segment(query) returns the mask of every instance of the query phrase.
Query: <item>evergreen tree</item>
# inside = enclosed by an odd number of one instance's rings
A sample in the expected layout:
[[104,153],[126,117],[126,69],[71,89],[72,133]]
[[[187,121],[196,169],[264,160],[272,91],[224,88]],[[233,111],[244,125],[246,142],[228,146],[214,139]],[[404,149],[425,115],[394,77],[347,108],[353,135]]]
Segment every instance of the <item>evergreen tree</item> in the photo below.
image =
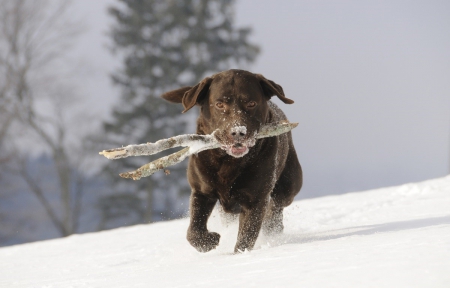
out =
[[[113,40],[113,51],[124,57],[123,67],[112,76],[113,82],[121,87],[122,95],[120,102],[113,111],[113,120],[105,124],[105,130],[111,145],[151,142],[176,135],[194,132],[194,124],[195,114],[181,115],[181,105],[174,105],[166,102],[159,97],[163,92],[184,86],[194,85],[206,75],[254,61],[259,51],[258,47],[248,42],[250,28],[237,28],[233,23],[233,0],[118,0],[117,5],[108,9],[115,21],[110,34]],[[126,214],[133,211],[136,222],[151,222],[154,211],[153,194],[160,193],[167,196],[171,193],[190,193],[186,177],[186,163],[172,167],[170,176],[160,174],[134,182],[118,178],[117,173],[121,170],[132,170],[153,159],[132,159],[128,158],[107,166],[114,180],[117,194],[102,200],[102,208],[108,215],[104,216],[106,220]],[[165,205],[165,210],[172,208]],[[165,215],[171,217],[180,215]],[[163,156],[159,153],[156,158]]]

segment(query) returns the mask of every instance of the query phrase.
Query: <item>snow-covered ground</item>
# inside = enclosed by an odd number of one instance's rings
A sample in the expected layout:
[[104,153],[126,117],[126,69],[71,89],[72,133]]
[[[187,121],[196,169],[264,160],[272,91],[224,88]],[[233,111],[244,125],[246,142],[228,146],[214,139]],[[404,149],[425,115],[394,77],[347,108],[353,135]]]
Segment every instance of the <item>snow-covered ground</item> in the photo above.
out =
[[188,223],[187,219],[149,225],[143,225],[97,233],[77,235],[62,239],[15,246],[0,249],[0,287],[210,287],[322,287],[450,287],[450,176],[420,183],[356,193],[305,200],[293,203],[285,212],[285,235],[270,239],[259,237],[255,250],[241,254],[232,254],[237,232],[237,223],[232,223],[227,226],[216,212],[210,220],[210,230],[218,232],[222,235],[220,244],[217,249],[205,254],[197,253],[184,238]]

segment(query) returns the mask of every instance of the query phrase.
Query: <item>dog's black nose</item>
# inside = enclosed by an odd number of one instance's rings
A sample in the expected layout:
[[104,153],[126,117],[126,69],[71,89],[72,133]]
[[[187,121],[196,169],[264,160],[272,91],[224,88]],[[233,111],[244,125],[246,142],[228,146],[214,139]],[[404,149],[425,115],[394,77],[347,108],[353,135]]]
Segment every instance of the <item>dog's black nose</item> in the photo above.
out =
[[234,126],[236,127],[232,127],[230,131],[231,138],[236,141],[238,141],[240,140],[246,135],[247,131],[247,130],[245,126]]
[[236,133],[238,132],[232,132],[231,135],[234,136],[240,135],[241,136],[245,136],[246,134],[242,132]]

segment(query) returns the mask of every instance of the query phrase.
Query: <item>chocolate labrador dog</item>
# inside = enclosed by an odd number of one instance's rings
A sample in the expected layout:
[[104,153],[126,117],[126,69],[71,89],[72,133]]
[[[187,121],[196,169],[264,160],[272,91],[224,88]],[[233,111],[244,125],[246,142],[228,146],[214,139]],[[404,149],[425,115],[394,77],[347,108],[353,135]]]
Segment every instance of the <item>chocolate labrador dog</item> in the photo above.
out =
[[207,221],[217,201],[221,204],[225,212],[239,213],[239,229],[235,252],[240,252],[252,249],[261,229],[267,234],[275,234],[283,232],[283,209],[292,203],[295,196],[300,190],[302,185],[302,172],[292,140],[291,132],[275,137],[256,139],[254,138],[262,124],[286,120],[286,116],[270,99],[275,95],[285,104],[292,104],[293,100],[286,98],[281,86],[261,75],[233,69],[206,78],[193,87],[185,87],[165,93],[161,96],[170,102],[181,103],[187,111],[196,105],[200,106],[200,115],[197,121],[197,134],[210,134],[215,131],[216,139],[222,144],[221,148],[204,151],[192,156],[189,161],[187,175],[192,191],[190,202],[190,223],[187,234],[187,241],[200,252],[208,252],[219,244],[220,234],[207,231]]

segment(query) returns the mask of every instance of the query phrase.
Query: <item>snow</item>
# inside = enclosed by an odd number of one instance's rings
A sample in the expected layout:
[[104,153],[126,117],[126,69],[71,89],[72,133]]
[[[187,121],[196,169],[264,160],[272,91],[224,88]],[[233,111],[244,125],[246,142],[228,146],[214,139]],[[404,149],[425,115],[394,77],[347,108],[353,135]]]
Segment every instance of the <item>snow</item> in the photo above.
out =
[[262,236],[258,239],[255,250],[241,254],[232,254],[237,233],[237,223],[226,224],[216,211],[211,217],[209,229],[221,233],[221,242],[217,249],[205,254],[198,253],[184,238],[188,223],[186,219],[74,236],[61,239],[8,247],[0,249],[0,287],[234,287],[349,287],[450,287],[450,176],[420,183],[355,193],[304,200],[293,203],[285,212],[285,234],[270,240]]

